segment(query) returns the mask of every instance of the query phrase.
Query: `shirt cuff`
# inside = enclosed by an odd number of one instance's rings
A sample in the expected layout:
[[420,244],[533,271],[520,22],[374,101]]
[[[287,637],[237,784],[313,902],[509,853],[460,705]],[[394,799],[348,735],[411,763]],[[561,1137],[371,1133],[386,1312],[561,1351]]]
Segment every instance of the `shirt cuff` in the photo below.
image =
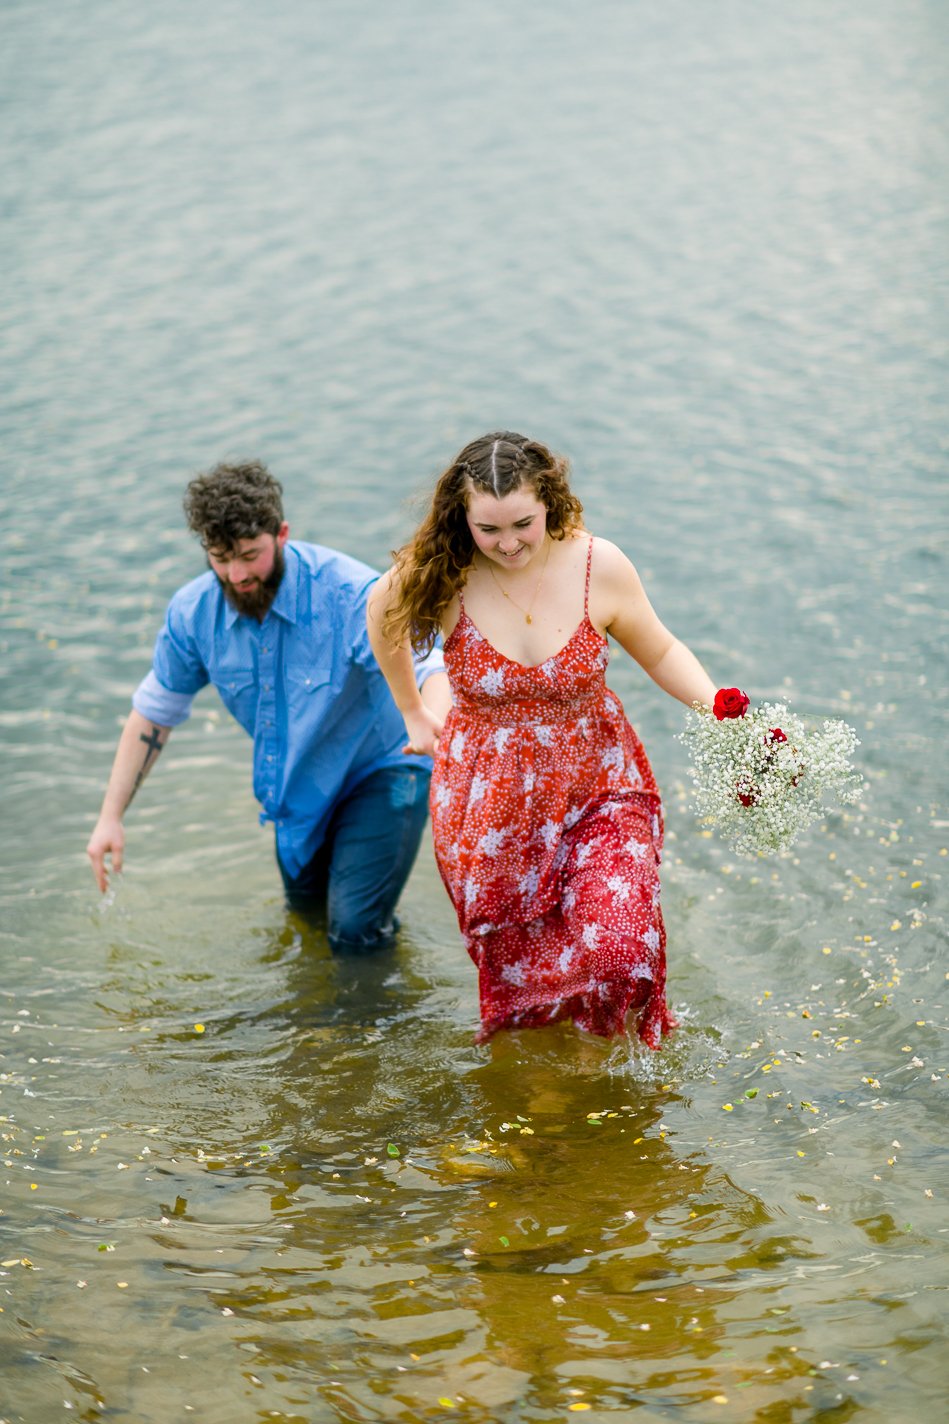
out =
[[429,676],[435,673],[445,671],[444,659],[440,648],[436,646],[423,658],[415,660],[415,675],[417,686],[421,688]]
[[136,711],[149,720],[161,726],[174,727],[185,721],[190,714],[194,694],[176,693],[164,687],[158,680],[154,672],[150,670],[133,694],[132,704]]

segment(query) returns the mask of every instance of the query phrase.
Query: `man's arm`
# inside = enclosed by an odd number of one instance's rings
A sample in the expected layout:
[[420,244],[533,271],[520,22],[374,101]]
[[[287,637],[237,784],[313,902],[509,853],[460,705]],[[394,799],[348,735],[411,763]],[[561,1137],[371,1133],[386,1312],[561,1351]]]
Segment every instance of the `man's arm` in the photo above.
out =
[[86,848],[99,889],[104,893],[108,886],[107,855],[111,856],[111,870],[117,874],[122,870],[124,847],[123,815],[157,759],[171,732],[171,727],[157,724],[133,708],[121,735],[98,821]]

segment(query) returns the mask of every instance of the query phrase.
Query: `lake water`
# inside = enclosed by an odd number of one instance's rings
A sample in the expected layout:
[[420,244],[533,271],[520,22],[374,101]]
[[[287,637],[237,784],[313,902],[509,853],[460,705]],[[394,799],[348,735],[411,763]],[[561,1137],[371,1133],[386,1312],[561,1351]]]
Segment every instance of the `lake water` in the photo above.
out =
[[[938,1416],[947,1390],[947,620],[945,600],[949,13],[941,0],[839,6],[671,3],[302,4],[8,3],[3,6],[2,335],[2,771],[6,805],[0,918],[0,1350],[3,1424],[76,1418],[127,1423],[458,1419],[894,1423]],[[187,477],[226,455],[261,455],[284,482],[292,530],[380,565],[413,525],[416,500],[457,447],[497,425],[526,431],[570,455],[590,524],[631,553],[660,612],[721,680],[856,725],[867,795],[778,860],[738,861],[689,813],[681,709],[618,654],[609,675],[645,741],[666,796],[669,830],[664,879],[672,996],[683,1025],[657,1057],[560,1028],[475,1043],[476,983],[426,845],[406,893],[400,947],[378,963],[344,964],[283,908],[269,835],[255,824],[248,741],[206,693],[129,814],[127,870],[113,899],[101,904],[83,855],[121,724],[170,592],[202,566],[179,512]]]

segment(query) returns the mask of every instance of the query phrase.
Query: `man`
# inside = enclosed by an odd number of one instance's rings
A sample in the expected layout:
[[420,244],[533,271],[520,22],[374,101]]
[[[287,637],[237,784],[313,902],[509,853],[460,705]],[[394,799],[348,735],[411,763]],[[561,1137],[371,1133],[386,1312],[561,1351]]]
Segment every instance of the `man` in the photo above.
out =
[[[194,695],[210,682],[254,742],[253,789],[263,808],[260,821],[274,821],[277,858],[290,904],[304,910],[326,908],[329,943],[339,953],[365,953],[390,946],[398,926],[394,908],[415,858],[426,815],[431,763],[423,756],[403,754],[404,726],[369,647],[365,619],[366,599],[377,574],[365,565],[326,547],[290,541],[282,504],[282,487],[260,461],[219,465],[189,483],[183,504],[190,529],[201,539],[210,568],[174,594],[156,643],[153,666],[133,695],[133,707],[120,739],[99,819],[86,849],[100,890],[108,888],[107,856],[115,873],[121,871],[124,852],[123,814],[167,742],[172,728],[188,718]],[[424,703],[441,719],[450,707],[450,690],[438,651],[416,664]]]

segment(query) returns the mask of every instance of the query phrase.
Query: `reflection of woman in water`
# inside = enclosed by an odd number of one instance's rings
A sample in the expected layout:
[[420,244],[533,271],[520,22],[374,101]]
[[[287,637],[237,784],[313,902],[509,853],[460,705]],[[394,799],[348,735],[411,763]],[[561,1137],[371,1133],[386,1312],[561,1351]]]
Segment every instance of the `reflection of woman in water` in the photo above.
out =
[[[568,1018],[597,1035],[618,1034],[633,1009],[641,1038],[653,1048],[674,1024],[665,1002],[665,936],[658,896],[662,817],[659,793],[643,747],[605,681],[608,632],[664,690],[685,703],[712,704],[716,689],[692,653],[661,624],[631,563],[613,543],[591,536],[582,525],[582,507],[568,487],[568,463],[522,435],[500,431],[466,445],[437,482],[430,512],[370,599],[369,622],[372,645],[406,723],[410,749],[436,755],[431,804],[436,857],[469,953],[479,969],[483,1037],[502,1027],[533,1026]],[[455,703],[444,725],[420,703],[409,648],[428,647],[440,631]]]

